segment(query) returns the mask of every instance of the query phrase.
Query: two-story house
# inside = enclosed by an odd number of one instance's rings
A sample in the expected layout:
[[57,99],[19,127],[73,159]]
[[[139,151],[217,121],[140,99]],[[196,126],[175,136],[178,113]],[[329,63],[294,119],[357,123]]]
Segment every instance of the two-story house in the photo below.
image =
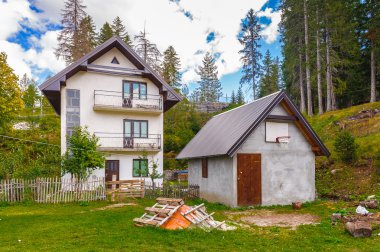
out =
[[129,47],[118,37],[113,37],[42,84],[40,88],[55,110],[61,117],[61,153],[65,153],[67,146],[67,136],[71,136],[73,127],[78,126],[87,126],[90,133],[94,133],[99,139],[100,151],[107,152],[107,160],[104,169],[97,169],[93,175],[106,177],[106,180],[111,180],[113,175],[121,180],[147,176],[148,160],[141,159],[142,151],[146,151],[150,159],[157,161],[159,166],[159,172],[163,172],[163,113],[181,100],[181,96],[177,93]]

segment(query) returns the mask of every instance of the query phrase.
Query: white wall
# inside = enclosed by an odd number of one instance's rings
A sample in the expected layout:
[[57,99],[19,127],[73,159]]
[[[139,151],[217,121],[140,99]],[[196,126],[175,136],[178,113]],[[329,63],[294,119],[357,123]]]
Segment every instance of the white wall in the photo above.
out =
[[[163,170],[163,113],[155,115],[144,114],[136,112],[125,112],[93,111],[94,99],[94,90],[102,90],[122,92],[122,81],[127,80],[145,82],[147,83],[147,94],[159,95],[159,88],[149,80],[145,78],[122,76],[109,75],[91,72],[79,72],[66,81],[66,86],[61,87],[61,147],[62,155],[66,150],[66,89],[76,89],[80,90],[80,126],[88,126],[88,130],[92,133],[96,132],[113,133],[123,133],[123,119],[148,120],[148,134],[161,134],[161,151],[154,154],[154,158],[158,160],[160,174]],[[121,152],[116,155],[106,158],[112,160],[120,160],[120,179],[132,179],[132,159],[139,157],[138,153]],[[115,47],[93,63],[98,64],[123,67],[135,68]],[[115,54],[121,65],[115,65],[110,63]],[[104,175],[104,170],[96,172],[97,174]]]

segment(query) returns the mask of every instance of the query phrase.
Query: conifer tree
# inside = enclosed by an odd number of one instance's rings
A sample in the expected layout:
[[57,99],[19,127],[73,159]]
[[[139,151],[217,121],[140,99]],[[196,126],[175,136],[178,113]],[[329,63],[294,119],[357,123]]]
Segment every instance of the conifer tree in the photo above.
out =
[[257,90],[256,79],[259,75],[260,69],[260,64],[259,62],[262,56],[259,50],[260,46],[258,42],[261,38],[260,31],[261,31],[261,27],[258,20],[257,15],[251,8],[247,14],[245,18],[241,22],[241,29],[238,40],[244,48],[238,52],[242,55],[240,59],[243,65],[243,75],[240,81],[240,84],[248,84],[251,89],[252,87],[253,95],[253,99],[255,99],[257,95]]
[[97,41],[98,45],[100,45],[107,41],[109,39],[114,35],[113,32],[113,31],[109,23],[107,22],[105,22],[101,28],[99,33],[98,36]]
[[161,73],[161,58],[162,54],[161,53],[157,48],[156,44],[150,42],[147,37],[147,34],[144,28],[144,31],[140,31],[140,33],[134,37],[135,41],[135,45],[134,47],[137,54],[151,67],[158,73]]
[[234,104],[238,103],[236,101],[236,98],[234,90],[233,90],[231,95],[231,99],[230,103],[234,105]]
[[123,39],[123,40],[128,46],[132,47],[132,41],[121,19],[118,16],[113,20],[111,28],[112,26],[113,35],[119,36],[119,37]]
[[244,95],[242,90],[242,86],[240,85],[237,92],[236,99],[237,104],[241,105],[244,104]]
[[180,82],[181,80],[180,67],[181,67],[180,62],[180,60],[173,46],[169,46],[164,52],[164,57],[162,65],[162,76],[164,80],[174,88],[178,90],[180,90],[181,86]]
[[86,15],[84,9],[87,7],[82,4],[84,0],[66,0],[64,8],[62,11],[62,18],[61,23],[62,27],[63,27],[58,36],[58,46],[55,51],[56,57],[64,59],[67,64],[73,62],[73,48],[75,48],[75,37],[79,29],[81,21]]
[[202,62],[202,66],[198,67],[197,73],[200,77],[200,81],[198,81],[199,87],[198,89],[200,93],[200,102],[218,102],[220,97],[222,96],[222,89],[221,84],[217,76],[218,74],[217,67],[215,64],[215,60],[209,51],[207,52],[204,57]]
[[95,26],[93,20],[91,16],[87,15],[86,17],[81,20],[78,31],[74,34],[74,42],[72,50],[72,57],[73,61],[75,61],[82,57],[91,51],[96,45],[96,37]]
[[269,50],[268,49],[264,57],[263,64],[263,71],[259,84],[259,97],[263,97],[278,91],[279,81],[279,65],[278,67],[279,62],[278,59],[274,60],[271,57]]

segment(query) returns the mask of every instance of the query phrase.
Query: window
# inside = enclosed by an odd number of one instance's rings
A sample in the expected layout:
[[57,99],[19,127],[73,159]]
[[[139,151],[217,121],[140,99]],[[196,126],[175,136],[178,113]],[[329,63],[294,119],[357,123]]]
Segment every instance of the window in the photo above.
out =
[[128,97],[136,99],[147,99],[147,85],[146,83],[134,82],[127,81],[123,81],[123,98],[127,98]]
[[116,57],[114,57],[111,62],[113,64],[119,64],[119,62]]
[[148,136],[148,121],[144,120],[124,120],[124,135],[127,137],[143,138],[147,138]]
[[208,178],[208,160],[207,158],[203,158],[202,161],[202,178]]
[[146,159],[133,159],[133,177],[148,177],[148,160]]

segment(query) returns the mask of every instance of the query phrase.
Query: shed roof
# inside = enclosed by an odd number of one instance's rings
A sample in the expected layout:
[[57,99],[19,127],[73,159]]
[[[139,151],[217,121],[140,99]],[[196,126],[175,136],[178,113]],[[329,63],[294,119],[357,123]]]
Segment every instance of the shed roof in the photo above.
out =
[[149,79],[160,89],[160,94],[164,94],[164,110],[167,110],[183,98],[169,85],[165,82],[159,74],[158,74],[142,59],[118,36],[114,36],[81,58],[74,62],[58,73],[44,82],[39,87],[42,92],[48,99],[50,103],[51,103],[57,114],[60,114],[60,98],[61,100],[60,90],[61,86],[66,85],[66,81],[75,74],[80,71],[87,71],[90,64],[110,50],[115,47],[129,59],[141,72],[141,76]]
[[211,118],[192,140],[187,144],[177,157],[178,159],[189,158],[195,158],[225,155],[233,156],[247,138],[270,113],[276,105],[283,103],[289,111],[293,114],[296,119],[296,123],[299,129],[302,130],[312,146],[316,147],[314,150],[317,155],[324,155],[329,156],[330,154],[328,150],[296,107],[291,101],[284,91],[280,91],[272,94],[218,115]]

